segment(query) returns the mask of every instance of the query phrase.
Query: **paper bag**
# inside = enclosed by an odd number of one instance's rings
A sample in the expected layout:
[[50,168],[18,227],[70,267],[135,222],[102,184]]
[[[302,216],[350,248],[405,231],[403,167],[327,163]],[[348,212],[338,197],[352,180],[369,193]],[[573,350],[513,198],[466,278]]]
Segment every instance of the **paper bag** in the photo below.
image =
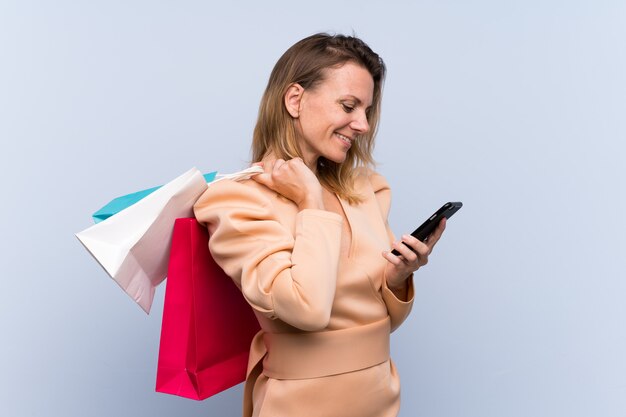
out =
[[[141,200],[150,194],[162,187],[163,186],[157,186],[115,198],[93,214],[92,217],[95,223],[98,223],[106,219]],[[213,182],[217,174],[217,171],[202,175],[207,183]]]
[[245,380],[250,344],[253,337],[259,330],[259,325],[250,306],[234,283],[212,259],[208,246],[208,231],[193,218],[177,219],[174,228],[166,288],[157,372],[156,391],[201,400],[224,390]]
[[[117,213],[113,211],[110,217],[76,234],[78,239],[122,289],[138,303],[145,312],[149,313],[156,288],[166,277],[170,245],[174,221],[177,218],[193,216],[193,205],[207,188],[207,183],[199,170],[193,168],[184,174],[144,196],[135,203]],[[263,171],[261,167],[254,166],[237,173],[228,175],[220,175],[211,184],[223,179],[239,180]]]

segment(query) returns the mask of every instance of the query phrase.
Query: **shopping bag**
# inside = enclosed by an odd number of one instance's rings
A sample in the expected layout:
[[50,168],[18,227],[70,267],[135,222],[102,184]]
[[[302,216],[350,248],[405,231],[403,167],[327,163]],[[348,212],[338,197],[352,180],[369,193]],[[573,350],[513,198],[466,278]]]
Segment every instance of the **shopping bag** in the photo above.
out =
[[[136,203],[148,195],[162,187],[161,185],[115,198],[93,214],[92,217],[95,223],[103,221],[126,208]],[[220,174],[216,171],[202,175],[207,183],[214,183],[226,179],[238,181],[249,178],[253,175],[264,171],[260,166],[253,166],[238,172],[230,174]]]
[[[145,312],[149,313],[154,296],[155,288],[165,279],[174,219],[193,215],[193,205],[207,188],[207,182],[199,170],[193,168],[174,180],[158,188],[131,205],[118,212],[112,212],[110,217],[76,234],[78,239],[100,264],[112,279],[116,281],[125,292],[136,301]],[[261,167],[254,166],[237,173],[228,175],[220,175],[211,184],[224,179],[240,180],[263,171]]]
[[208,230],[198,223],[195,218],[176,219],[172,240],[163,314],[156,384],[156,391],[198,400],[204,399],[233,386],[245,380],[250,345],[253,337],[259,330],[259,325],[252,310],[235,284],[212,259],[208,246]]
[[[98,223],[106,219],[139,201],[163,186],[157,186],[115,198],[93,214],[92,217],[95,223]],[[216,177],[217,171],[202,175],[207,183],[213,182]]]

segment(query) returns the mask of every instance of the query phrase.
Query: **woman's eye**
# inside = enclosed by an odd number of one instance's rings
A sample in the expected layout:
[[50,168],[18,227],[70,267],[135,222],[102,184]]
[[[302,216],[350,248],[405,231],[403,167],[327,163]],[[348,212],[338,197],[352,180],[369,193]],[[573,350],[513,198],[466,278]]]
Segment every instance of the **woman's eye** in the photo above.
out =
[[342,104],[343,110],[347,113],[351,113],[355,108],[351,106],[344,104]]

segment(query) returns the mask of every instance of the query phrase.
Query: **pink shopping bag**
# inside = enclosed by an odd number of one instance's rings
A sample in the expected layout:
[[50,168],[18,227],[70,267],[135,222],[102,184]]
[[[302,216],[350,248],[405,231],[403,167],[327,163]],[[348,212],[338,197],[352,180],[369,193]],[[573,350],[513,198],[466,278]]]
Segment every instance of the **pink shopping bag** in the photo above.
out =
[[231,387],[245,380],[250,344],[253,337],[260,329],[253,312],[234,283],[213,260],[208,249],[208,231],[194,218],[182,218],[176,220],[173,233],[166,288],[157,372],[156,391],[194,399],[201,400]]

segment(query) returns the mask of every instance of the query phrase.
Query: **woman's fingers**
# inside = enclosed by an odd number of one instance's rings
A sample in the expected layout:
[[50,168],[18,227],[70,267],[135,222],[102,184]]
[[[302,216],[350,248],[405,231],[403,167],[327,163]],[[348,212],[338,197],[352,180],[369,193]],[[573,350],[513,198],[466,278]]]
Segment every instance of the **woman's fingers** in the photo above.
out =
[[411,235],[403,235],[401,240],[392,243],[392,248],[399,252],[399,255],[395,255],[390,251],[384,251],[382,256],[391,264],[387,265],[386,274],[388,284],[392,285],[403,282],[410,274],[428,263],[429,257],[434,247],[442,235],[446,225],[446,220],[445,218],[440,221],[437,227],[424,243]]
[[285,161],[281,159],[277,159],[271,164],[271,168],[272,168],[270,172],[274,175],[278,175],[282,166],[285,164]]
[[425,243],[419,240],[415,237],[411,235],[406,234],[402,236],[402,241],[412,248],[417,255],[422,257],[430,255],[430,250],[429,246]]
[[403,263],[403,261],[401,257],[393,254],[391,251],[383,251],[382,254],[385,259],[397,267],[401,266]]
[[429,247],[431,251],[441,237],[446,227],[447,218],[446,220],[445,216],[439,223],[437,227],[433,232],[428,238],[426,243]]
[[262,184],[267,186],[272,189],[275,189],[274,184],[276,179],[280,177],[281,168],[286,162],[282,159],[278,159],[274,160],[266,161],[261,164],[265,172],[251,177],[258,182]]
[[297,204],[299,208],[323,208],[322,188],[316,176],[306,165],[301,158],[294,158],[289,160],[278,159],[271,161],[266,161],[263,166],[265,172],[256,176],[257,181]]
[[[417,261],[418,254],[409,247],[403,243],[404,239],[400,241],[396,241],[392,243],[392,248],[396,250],[400,255],[402,260],[406,263],[412,263]],[[393,255],[396,256],[398,255]]]

